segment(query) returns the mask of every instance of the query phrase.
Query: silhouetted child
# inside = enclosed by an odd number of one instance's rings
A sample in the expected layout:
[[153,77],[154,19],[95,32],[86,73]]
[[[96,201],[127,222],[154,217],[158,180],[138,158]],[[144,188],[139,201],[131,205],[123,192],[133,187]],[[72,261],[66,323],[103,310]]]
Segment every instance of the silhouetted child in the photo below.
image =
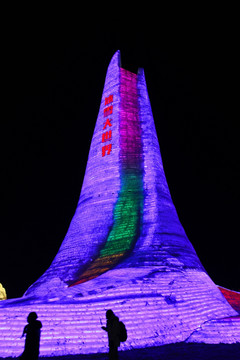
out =
[[118,360],[118,348],[120,345],[120,338],[119,340],[120,330],[119,321],[118,317],[114,314],[112,310],[107,310],[106,315],[107,322],[107,326],[106,327],[102,326],[103,330],[107,331],[108,335],[109,349],[109,359],[112,360]]
[[20,359],[33,360],[37,360],[39,355],[40,333],[40,329],[42,328],[42,324],[41,322],[37,320],[37,315],[34,311],[28,314],[27,320],[28,324],[25,326],[23,331],[22,338],[25,334],[26,335],[25,346],[23,354],[20,357]]

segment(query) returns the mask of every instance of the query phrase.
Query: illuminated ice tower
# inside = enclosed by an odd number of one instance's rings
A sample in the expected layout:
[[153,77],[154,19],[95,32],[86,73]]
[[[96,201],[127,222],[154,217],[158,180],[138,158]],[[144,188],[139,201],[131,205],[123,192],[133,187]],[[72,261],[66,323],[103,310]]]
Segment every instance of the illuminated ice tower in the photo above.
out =
[[26,295],[43,296],[58,296],[61,289],[83,283],[95,278],[102,279],[101,275],[105,273],[104,279],[112,279],[115,286],[115,272],[121,270],[122,275],[125,270],[127,284],[139,274],[156,274],[180,274],[189,270],[194,271],[203,278],[206,274],[199,260],[180,223],[170,195],[164,172],[143,70],[135,74],[120,67],[120,55],[118,51],[114,56],[108,69],[99,112],[94,132],[82,189],[77,208],[66,236],[55,259],[50,267],[42,277],[27,291]]
[[68,354],[107,351],[107,340],[100,328],[99,318],[104,319],[106,309],[111,308],[126,324],[128,331],[128,341],[122,345],[123,349],[151,346],[186,340],[215,343],[240,341],[240,326],[237,301],[239,294],[227,292],[235,311],[222,294],[227,289],[219,289],[211,280],[204,269],[180,222],[171,198],[164,171],[143,69],[135,74],[120,67],[120,54],[118,51],[113,57],[108,68],[99,112],[92,140],[83,184],[77,208],[65,238],[56,256],[48,270],[29,288],[23,298],[5,302],[0,311],[6,319],[12,318],[12,324],[17,321],[23,322],[28,311],[37,311],[43,323],[41,354]]

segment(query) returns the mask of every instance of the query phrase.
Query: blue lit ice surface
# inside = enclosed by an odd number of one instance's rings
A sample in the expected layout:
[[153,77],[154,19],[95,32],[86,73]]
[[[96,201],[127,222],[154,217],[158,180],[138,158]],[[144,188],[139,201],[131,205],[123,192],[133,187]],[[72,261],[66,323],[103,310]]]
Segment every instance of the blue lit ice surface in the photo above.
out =
[[[66,236],[51,266],[28,290],[24,298],[0,302],[0,356],[18,356],[23,348],[23,340],[19,339],[29,311],[36,311],[43,325],[41,341],[41,355],[60,355],[103,352],[107,351],[107,338],[101,330],[99,319],[105,319],[105,310],[111,308],[124,321],[128,330],[128,341],[120,346],[125,350],[140,347],[155,346],[184,340],[215,343],[223,342],[232,343],[240,340],[240,324],[236,319],[237,314],[227,302],[204,270],[196,253],[188,239],[180,222],[169,191],[163,168],[162,161],[143,70],[136,75],[122,70],[119,65],[120,52],[112,57],[107,73],[99,112],[90,149],[86,171],[78,205]],[[105,101],[111,95],[113,96],[111,120],[112,128],[111,151],[103,157],[102,148],[102,141]],[[126,252],[120,251],[120,258],[115,262],[116,251],[108,251],[111,247],[107,241],[116,228],[114,242],[118,234],[125,234],[126,240],[130,245]],[[122,201],[133,206],[126,227],[127,215],[117,228],[117,210]],[[94,276],[78,284],[79,280],[88,269]],[[123,95],[123,73],[127,74],[126,84]],[[124,116],[124,102],[130,106]],[[97,260],[107,255],[101,265]],[[135,159],[131,152],[135,145]],[[233,317],[231,321],[220,320]],[[104,264],[106,271],[101,271]],[[125,132],[126,125],[130,129]]]

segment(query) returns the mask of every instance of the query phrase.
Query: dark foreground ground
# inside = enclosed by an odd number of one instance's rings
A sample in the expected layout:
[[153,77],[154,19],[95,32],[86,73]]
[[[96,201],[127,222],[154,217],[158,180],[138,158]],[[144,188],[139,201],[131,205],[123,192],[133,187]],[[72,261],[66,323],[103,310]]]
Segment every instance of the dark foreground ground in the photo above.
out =
[[[164,346],[152,348],[139,349],[128,351],[123,352],[119,351],[119,360],[186,360],[208,360],[212,359],[217,360],[240,360],[240,343],[236,344],[220,344],[216,345],[200,344],[192,344],[179,343],[175,344],[165,345]],[[49,360],[107,360],[108,358],[107,354],[96,354],[92,355],[77,355],[71,356],[49,357],[41,357],[38,359]],[[5,360],[11,359],[13,358],[5,358]]]

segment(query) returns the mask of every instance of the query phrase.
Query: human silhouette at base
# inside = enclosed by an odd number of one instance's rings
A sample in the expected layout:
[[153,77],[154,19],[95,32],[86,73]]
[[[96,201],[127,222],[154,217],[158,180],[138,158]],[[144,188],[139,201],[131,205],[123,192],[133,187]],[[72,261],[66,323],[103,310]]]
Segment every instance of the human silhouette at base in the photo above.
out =
[[106,327],[102,326],[103,330],[107,331],[108,335],[109,349],[109,360],[118,360],[118,348],[120,345],[120,339],[119,337],[120,333],[119,318],[114,314],[112,310],[107,310],[106,315],[107,322],[107,326]]
[[22,337],[26,335],[25,346],[23,354],[21,355],[19,359],[24,360],[37,360],[39,355],[40,335],[42,324],[38,319],[37,321],[37,315],[34,311],[28,314],[27,320],[28,324],[24,327],[22,335]]

